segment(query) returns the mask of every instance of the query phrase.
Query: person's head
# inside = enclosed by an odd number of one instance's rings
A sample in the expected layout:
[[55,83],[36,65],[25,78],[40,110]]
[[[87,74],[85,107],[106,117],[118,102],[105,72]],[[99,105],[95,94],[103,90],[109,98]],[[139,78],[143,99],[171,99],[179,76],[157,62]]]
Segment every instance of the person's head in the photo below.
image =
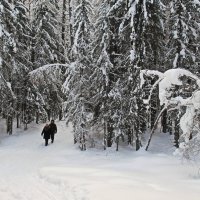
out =
[[49,125],[50,124],[46,124],[45,127],[48,127]]
[[51,124],[54,124],[54,120],[51,120]]

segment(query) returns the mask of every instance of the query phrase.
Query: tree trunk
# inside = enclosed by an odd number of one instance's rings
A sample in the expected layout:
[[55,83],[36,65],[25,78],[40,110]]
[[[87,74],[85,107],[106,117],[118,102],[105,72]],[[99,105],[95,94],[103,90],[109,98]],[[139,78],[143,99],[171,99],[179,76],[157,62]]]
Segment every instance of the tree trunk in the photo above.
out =
[[172,129],[173,131],[172,125],[172,121],[171,117],[168,117],[168,131],[170,134],[171,136],[172,134]]
[[175,120],[174,127],[175,132],[174,133],[174,139],[175,147],[178,148],[179,148],[179,139],[180,135],[179,130],[179,119],[176,118]]
[[27,111],[25,111],[24,122],[24,130],[27,130],[29,128],[27,126],[28,122],[28,118]]
[[[73,44],[73,39],[74,41],[73,36],[73,31],[72,16],[72,9],[71,0],[69,0],[68,5],[69,3],[69,30],[70,44],[70,52],[71,52]],[[72,56],[72,54],[70,59],[73,60]]]
[[107,139],[106,137],[107,143],[107,147],[111,147],[112,145],[113,131],[113,127],[111,121],[110,119],[107,125]]
[[154,133],[155,129],[160,118],[163,114],[167,108],[168,107],[163,107],[163,108],[160,112],[155,122],[152,131],[151,129],[150,137],[148,141],[147,145],[145,149],[147,151],[149,147],[150,143],[152,139],[152,137]]
[[36,69],[37,66],[34,65],[35,61],[35,33],[33,29],[33,26],[32,28],[31,32],[32,30],[31,37],[31,44],[30,42],[31,46],[30,49],[31,47],[31,62],[33,65],[33,69]]
[[20,114],[17,114],[17,128],[21,127],[20,126]]
[[156,104],[155,99],[151,99],[150,104],[150,127],[152,130],[156,119]]
[[117,136],[116,141],[116,151],[120,150],[119,149],[119,136]]
[[107,144],[107,123],[104,117],[104,139],[103,137],[104,150],[106,150]]
[[128,128],[128,145],[131,145],[133,141],[133,132],[131,128]]
[[10,136],[12,134],[13,128],[13,120],[12,116],[9,115],[7,118],[7,132]]
[[[75,145],[78,141],[77,135],[74,131],[74,143]],[[73,125],[73,130],[75,130],[74,126],[76,125]]]
[[163,133],[166,133],[167,131],[167,111],[166,109],[163,113],[162,118],[162,129]]
[[81,135],[80,139],[81,151],[85,151],[86,149],[86,145],[85,132],[82,132]]
[[62,43],[65,48],[66,44],[66,37],[65,39],[66,33],[66,15],[67,9],[66,0],[63,0],[63,5],[62,9],[63,7],[62,14],[62,30],[61,35],[62,39]]
[[39,112],[36,112],[36,124],[39,124]]
[[62,109],[60,109],[59,114],[59,120],[61,121],[63,117],[63,114]]
[[139,125],[136,125],[135,129],[136,133],[136,151],[138,151],[140,149],[141,145],[141,143],[139,135],[139,129],[140,131]]
[[48,111],[47,109],[48,121],[52,120],[51,119],[51,110],[49,109]]

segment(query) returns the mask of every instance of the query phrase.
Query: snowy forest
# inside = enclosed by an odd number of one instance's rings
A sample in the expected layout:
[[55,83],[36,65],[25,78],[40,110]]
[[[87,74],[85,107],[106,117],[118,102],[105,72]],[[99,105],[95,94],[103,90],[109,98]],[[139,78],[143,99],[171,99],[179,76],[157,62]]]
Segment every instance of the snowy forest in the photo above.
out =
[[[23,126],[26,131],[32,122],[38,124],[54,119],[64,120],[73,125],[74,141],[83,151],[99,142],[103,149],[113,146],[120,151],[120,145],[132,146],[136,151],[145,146],[146,151],[150,146],[155,130],[174,136],[173,144],[179,153],[187,158],[200,152],[200,0],[97,0],[0,0],[0,114],[1,120],[5,120],[8,134],[12,134],[13,130]],[[148,142],[143,141],[143,135],[149,138]]]

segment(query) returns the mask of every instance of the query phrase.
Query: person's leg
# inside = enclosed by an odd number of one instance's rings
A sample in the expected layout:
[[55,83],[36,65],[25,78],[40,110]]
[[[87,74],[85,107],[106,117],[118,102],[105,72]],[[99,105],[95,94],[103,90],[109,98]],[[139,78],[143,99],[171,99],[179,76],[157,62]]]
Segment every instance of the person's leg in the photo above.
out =
[[48,146],[48,139],[45,139],[45,146]]
[[53,144],[54,140],[54,134],[51,134],[51,141]]

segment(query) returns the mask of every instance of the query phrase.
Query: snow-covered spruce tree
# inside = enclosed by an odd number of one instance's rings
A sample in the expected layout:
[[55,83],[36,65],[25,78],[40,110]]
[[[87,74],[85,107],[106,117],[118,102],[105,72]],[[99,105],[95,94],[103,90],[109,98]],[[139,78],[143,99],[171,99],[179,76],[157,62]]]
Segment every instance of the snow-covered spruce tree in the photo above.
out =
[[[32,28],[32,51],[31,60],[33,63],[33,69],[36,69],[45,65],[53,63],[64,63],[66,59],[63,54],[65,51],[62,42],[61,38],[59,21],[58,19],[59,13],[58,0],[50,0],[52,1],[44,0],[40,1],[36,0],[34,6],[34,12]],[[46,106],[45,108],[48,115],[48,119],[57,117],[59,112],[61,117],[62,109],[62,104],[60,100],[62,99],[60,95],[62,93],[60,89],[62,88],[58,89],[57,85],[53,85],[54,81],[50,83],[51,77],[48,81],[48,77],[45,77],[45,81],[50,84],[46,84],[46,95],[45,102]],[[44,86],[40,86],[36,89],[40,92],[44,91]]]
[[195,73],[199,71],[197,61],[198,60],[197,55],[199,48],[198,38],[199,36],[199,18],[199,14],[200,2],[191,0],[171,0],[170,5],[170,12],[169,25],[170,35],[168,43],[167,63],[166,63],[169,67],[190,69],[191,71]]
[[58,15],[59,9],[57,0],[36,0],[35,2],[33,25],[32,30],[33,28],[33,38],[34,38],[32,42],[33,47],[32,60],[34,69],[35,69],[44,65],[54,63],[61,63],[61,62],[64,58],[63,52],[64,52],[60,36],[59,29]]
[[135,28],[136,36],[136,38],[139,33],[141,35],[138,39],[138,45],[140,42],[141,46],[140,50],[141,52],[141,57],[143,60],[142,69],[148,69],[164,71],[163,67],[165,48],[165,37],[164,33],[165,15],[165,8],[161,1],[159,0],[151,0],[143,1],[145,0],[140,0],[136,6],[136,13],[135,18],[137,22],[135,24],[137,28]]
[[[118,150],[119,142],[120,138],[123,142],[127,142],[129,139],[129,132],[130,128],[128,125],[128,116],[127,111],[129,108],[126,103],[131,101],[129,97],[126,96],[127,92],[127,76],[129,59],[126,58],[130,56],[131,42],[131,28],[129,24],[125,34],[120,34],[120,26],[124,17],[128,11],[128,2],[117,0],[119,1],[113,1],[110,5],[110,9],[107,15],[109,18],[111,34],[111,41],[109,49],[110,58],[113,65],[110,72],[110,78],[111,82],[109,94],[108,94],[110,102],[110,109],[111,127],[110,134],[113,130],[113,140],[117,144],[116,150]],[[134,80],[137,81],[137,78]]]
[[[94,95],[95,99],[94,120],[101,124],[102,121],[104,125],[104,146],[111,146],[114,140],[119,141],[119,135],[124,139],[124,135],[128,136],[128,140],[131,145],[136,140],[136,149],[138,150],[141,144],[140,137],[140,133],[144,131],[145,127],[144,121],[145,117],[144,113],[145,109],[142,100],[142,94],[139,88],[139,79],[140,69],[146,68],[148,63],[156,63],[157,67],[161,61],[160,50],[162,46],[163,31],[162,22],[163,17],[161,13],[161,5],[160,1],[131,1],[127,2],[119,0],[117,1],[103,1],[99,10],[100,17],[98,18],[96,30],[97,30],[94,52],[96,60],[96,67],[94,71],[95,83],[99,83],[98,85],[101,89],[98,95]],[[156,53],[151,51],[157,45]],[[157,35],[153,32],[155,27]]]
[[15,26],[16,28],[15,36],[16,48],[16,52],[14,56],[15,62],[15,64],[12,71],[11,85],[16,97],[15,106],[14,104],[15,113],[17,120],[17,127],[19,127],[20,123],[20,122],[27,123],[28,119],[27,121],[28,116],[26,115],[31,115],[30,111],[27,111],[26,108],[28,107],[27,103],[28,103],[26,95],[28,92],[27,84],[28,72],[32,70],[32,64],[30,61],[30,40],[31,42],[30,35],[31,32],[30,27],[30,22],[27,16],[28,11],[27,9],[21,0],[15,0],[14,3]]
[[[26,99],[28,99],[26,96],[28,88],[26,88],[26,81],[28,72],[33,68],[30,62],[30,57],[29,46],[30,36],[29,21],[26,15],[27,14],[27,10],[22,1],[18,0],[13,1],[9,1],[9,3],[5,1],[2,2],[2,28],[2,45],[3,53],[1,72],[6,81],[10,83],[10,87],[12,88],[13,94],[15,98],[12,98],[12,103],[9,101],[9,106],[4,106],[4,112],[6,107],[9,108],[9,117],[6,117],[5,112],[4,115],[7,119],[7,125],[12,124],[12,120],[16,115],[17,119],[17,127],[19,127],[19,121],[28,121],[24,120],[26,115],[27,111],[25,112],[24,108],[27,107],[25,104]],[[8,129],[12,130],[12,127],[8,128]]]
[[73,30],[74,11],[75,4],[79,2],[76,1],[70,0],[63,0],[63,6],[62,23],[62,40],[66,39],[65,40],[66,48],[66,52],[68,53],[67,57],[68,55],[69,60],[73,61],[72,53],[72,49],[74,37]]
[[67,0],[63,0],[62,3],[62,23],[61,32],[62,44],[64,48],[66,45],[66,23],[67,19],[66,21],[67,17]]
[[21,0],[14,0],[14,8],[15,20],[15,24],[16,30],[15,37],[17,52],[15,56],[16,64],[20,66],[20,68],[27,68],[30,72],[32,69],[32,64],[30,61],[30,43],[31,39],[30,35],[31,33],[30,24],[30,20],[27,16],[28,10],[23,3],[23,1]]
[[66,63],[67,62],[67,58],[70,59],[71,59],[71,49],[73,42],[73,35],[72,31],[73,27],[72,28],[73,20],[73,1],[71,0],[62,0],[62,3],[59,2],[60,9],[62,12],[60,19],[61,32],[61,36],[62,44],[64,48],[62,49],[64,50],[63,55],[65,55],[65,60],[62,60],[62,63]]
[[[123,107],[126,114],[124,117],[126,117],[126,132],[128,136],[128,140],[131,145],[134,141],[136,144],[136,150],[140,149],[141,143],[141,134],[145,131],[146,127],[146,123],[147,117],[145,114],[146,109],[142,100],[144,96],[142,88],[140,88],[140,70],[145,68],[156,69],[162,62],[162,58],[161,54],[163,46],[163,40],[164,36],[163,23],[164,17],[162,13],[163,7],[160,1],[142,1],[144,0],[135,1],[131,0],[128,5],[128,9],[120,26],[120,32],[121,38],[127,38],[127,32],[130,39],[128,45],[126,42],[126,49],[128,50],[126,54],[127,56],[123,79],[125,80],[123,86],[124,91],[122,96],[124,97],[123,103],[124,103]],[[154,110],[157,108],[152,108],[150,113],[151,119],[153,115],[155,119],[155,114]]]
[[[199,1],[171,0],[167,7],[168,9],[167,30],[166,35],[169,35],[166,47],[165,67],[166,69],[175,68],[181,68],[190,69],[194,73],[198,73],[199,69],[198,63],[199,61],[198,55],[199,49],[199,16],[198,18],[200,5]],[[163,130],[171,129],[170,130],[174,135],[174,140],[176,148],[179,146],[180,128],[180,119],[183,113],[179,110],[175,110],[172,112],[167,113],[167,109],[164,115],[165,123],[162,124],[166,126]],[[174,97],[179,96],[180,91],[177,85],[174,92]]]
[[98,8],[98,16],[95,29],[96,29],[95,36],[96,38],[93,44],[94,69],[93,75],[91,76],[92,82],[94,82],[92,93],[93,111],[93,122],[95,129],[102,127],[103,129],[103,138],[104,150],[107,147],[111,147],[114,141],[118,143],[120,135],[122,137],[122,131],[121,133],[123,119],[122,115],[121,106],[121,94],[118,94],[121,86],[123,74],[122,62],[124,61],[123,54],[126,52],[122,45],[122,41],[119,37],[119,26],[121,22],[126,9],[126,2],[122,1],[113,1],[103,0]]
[[16,30],[15,23],[14,25],[15,18],[12,1],[4,0],[0,2],[0,10],[1,30],[1,55],[1,72],[4,77],[7,80],[5,81],[10,81],[12,68],[13,67],[14,59],[14,55],[16,52],[16,44],[14,36]]
[[[14,100],[12,102],[12,109],[13,113],[12,115],[13,119],[16,115],[17,121],[17,127],[19,127],[20,122],[23,122],[26,128],[28,123],[34,118],[33,113],[30,107],[33,102],[30,96],[32,92],[30,88],[31,88],[27,81],[28,79],[28,72],[32,70],[32,64],[30,61],[30,49],[29,51],[30,43],[30,35],[29,20],[27,16],[27,9],[21,0],[15,0],[11,2],[9,13],[13,16],[13,21],[9,20],[8,23],[12,22],[13,28],[8,30],[8,34],[4,34],[7,36],[12,36],[12,40],[14,45],[11,57],[9,58],[12,62],[10,65],[10,73],[5,76],[9,75],[9,79],[10,85],[15,96]],[[9,65],[7,65],[6,69],[9,69]],[[5,19],[10,19],[5,16]],[[8,8],[8,5],[5,6]],[[10,27],[10,25],[7,26]],[[6,54],[9,55],[9,53]]]
[[[142,118],[143,113],[142,110],[143,104],[141,101],[140,79],[139,74],[140,76],[140,70],[143,66],[144,62],[145,45],[145,42],[139,39],[143,37],[145,28],[145,20],[143,15],[147,13],[142,10],[147,5],[142,3],[146,3],[142,1],[135,2],[137,1],[129,1],[129,8],[126,13],[124,21],[122,23],[124,28],[128,25],[130,27],[129,32],[129,46],[128,51],[129,49],[126,66],[126,70],[124,74],[124,81],[125,79],[124,85],[123,104],[125,115],[126,121],[125,119],[126,131],[128,138],[128,144],[135,144],[138,151],[141,146],[141,138],[143,122],[146,118]],[[124,31],[128,31],[125,28]],[[120,33],[123,34],[123,31]],[[122,29],[122,24],[121,27]]]
[[[143,13],[145,14],[135,14],[141,17],[140,22],[138,25],[141,26],[139,24],[143,23],[143,31],[141,31],[140,41],[141,45],[143,41],[144,44],[143,46],[144,58],[144,66],[141,67],[141,69],[145,69],[158,70],[163,71],[164,69],[163,62],[164,64],[165,42],[164,32],[165,16],[165,9],[163,5],[160,0],[156,0],[152,1],[143,1]],[[153,125],[160,109],[159,103],[158,92],[158,88],[154,88],[156,89],[152,92],[148,107],[149,114],[148,118],[149,118],[150,127],[153,128]],[[151,82],[150,85],[154,84],[156,80],[153,76],[149,81]],[[140,7],[142,7],[142,0],[137,7],[136,5],[136,8],[140,10]],[[164,120],[163,120],[163,129],[165,132],[165,120]],[[146,95],[144,91],[143,90],[142,98]],[[136,27],[136,36],[140,30],[139,31]],[[163,119],[166,119],[165,118],[166,115],[163,115]]]
[[6,119],[7,131],[8,134],[11,135],[13,130],[13,118],[14,114],[13,105],[15,98],[15,96],[11,88],[11,87],[10,83],[5,80],[2,74],[0,74],[0,106],[1,104],[0,111],[0,116]]
[[90,84],[89,77],[91,73],[92,69],[91,48],[90,46],[91,42],[91,37],[92,25],[89,14],[90,16],[93,12],[93,8],[89,0],[78,0],[78,4],[74,12],[75,13],[74,20],[73,30],[74,36],[73,35],[74,40],[73,42],[72,51],[74,63],[70,65],[74,67],[70,73],[68,79],[64,85],[68,87],[66,91],[68,99],[67,102],[67,110],[68,120],[72,121],[74,129],[74,141],[79,143],[81,150],[86,150],[86,140],[88,128],[87,123],[87,118],[88,112],[90,108],[89,98],[90,94]]
[[98,14],[99,18],[97,20],[95,27],[95,31],[96,39],[94,43],[93,42],[94,47],[93,54],[95,66],[94,64],[94,72],[92,75],[93,88],[92,92],[93,112],[93,124],[96,128],[103,125],[103,136],[104,150],[107,146],[111,146],[110,142],[112,138],[111,134],[108,133],[109,123],[108,121],[110,113],[109,102],[109,96],[108,96],[110,84],[110,73],[113,65],[110,59],[109,50],[110,43],[111,39],[111,34],[109,25],[109,21],[107,15],[110,7],[108,1],[103,1],[99,9]]
[[[16,52],[16,44],[14,36],[15,34],[16,28],[14,23],[15,19],[15,17],[13,7],[13,1],[3,0],[0,3],[0,52],[1,57],[0,60],[0,73],[1,77],[5,82],[9,82],[11,81],[11,73],[13,68],[15,64],[14,56]],[[12,128],[14,113],[14,108],[13,110],[14,104],[14,99],[11,94],[11,96],[7,95],[5,101],[4,99],[4,104],[1,104],[1,105],[3,112],[3,117],[6,118],[7,122],[7,132],[12,135]],[[8,83],[10,89],[11,91],[11,87],[10,83]]]

